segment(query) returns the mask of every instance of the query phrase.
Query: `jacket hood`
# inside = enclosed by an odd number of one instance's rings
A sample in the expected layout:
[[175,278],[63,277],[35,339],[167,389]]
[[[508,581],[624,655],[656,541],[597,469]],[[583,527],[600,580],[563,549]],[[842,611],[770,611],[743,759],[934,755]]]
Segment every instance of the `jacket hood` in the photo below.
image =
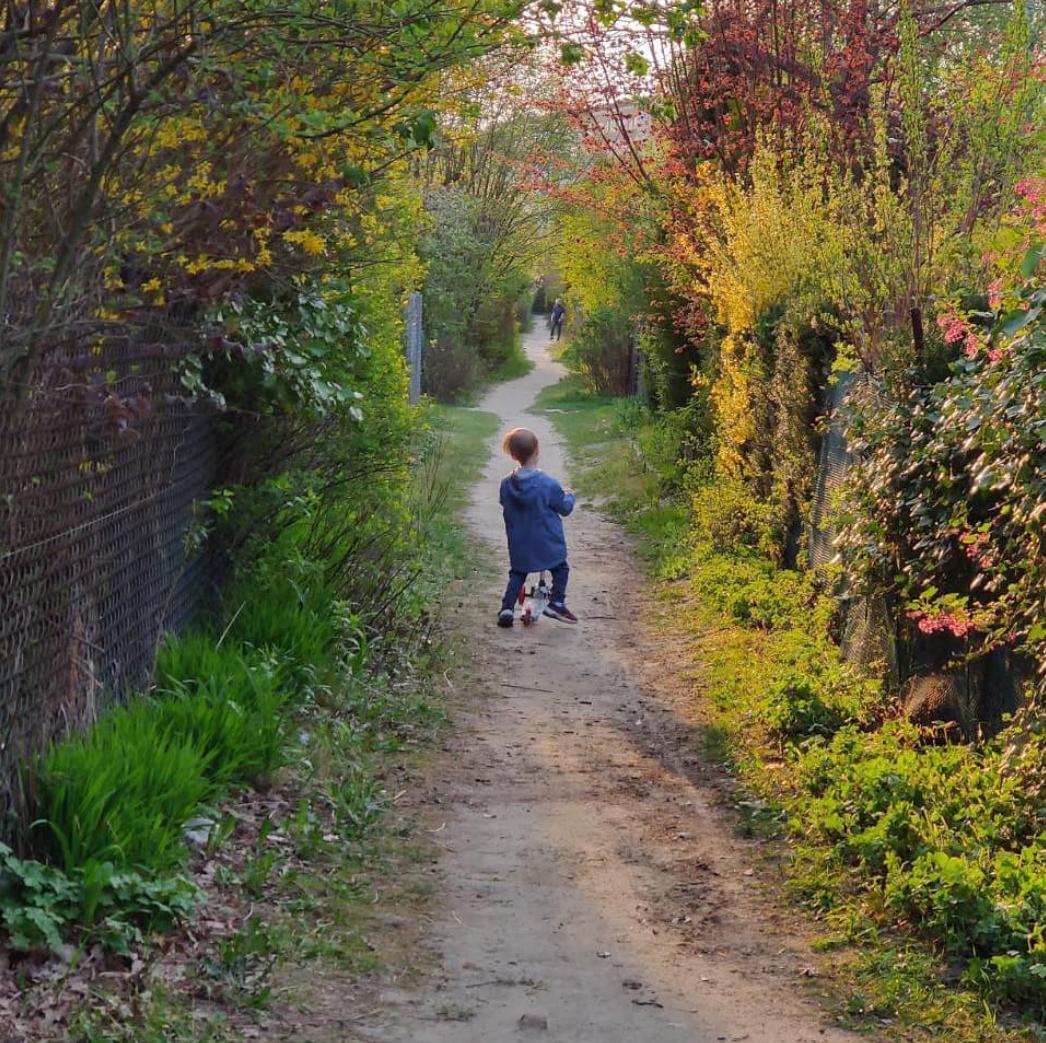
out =
[[541,484],[539,480],[542,472],[537,469],[519,469],[511,474],[505,484],[506,497],[516,506],[523,506],[536,500],[540,495]]

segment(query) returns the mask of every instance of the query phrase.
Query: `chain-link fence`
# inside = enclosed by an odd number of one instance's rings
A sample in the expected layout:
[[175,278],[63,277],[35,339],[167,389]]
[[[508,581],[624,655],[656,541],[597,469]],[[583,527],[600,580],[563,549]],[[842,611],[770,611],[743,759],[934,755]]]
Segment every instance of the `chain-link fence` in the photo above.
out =
[[[838,498],[852,461],[845,434],[850,404],[859,395],[871,392],[866,377],[852,371],[839,374],[827,392],[826,428],[822,438],[811,509],[810,560],[814,569],[824,569],[839,557],[835,542],[838,532],[835,520],[838,508]],[[884,598],[847,594],[845,573],[840,581],[842,604],[839,638],[845,659],[864,671],[880,674],[896,684],[899,678],[898,650],[893,619]]]
[[[1033,676],[1032,664],[1020,656],[999,649],[958,669],[947,665],[949,649],[931,637],[905,636],[898,626],[896,612],[883,596],[867,596],[849,593],[844,560],[838,586],[842,605],[838,640],[846,660],[860,670],[883,677],[895,688],[904,682],[909,709],[917,711],[921,683],[954,688],[955,707],[934,707],[929,712],[953,712],[969,730],[983,725],[991,731],[1001,726],[1006,713],[1012,713],[1020,704],[1022,688]],[[836,549],[838,496],[852,461],[845,437],[851,403],[862,397],[883,394],[864,374],[845,374],[828,390],[826,428],[822,440],[811,513],[810,556],[813,567],[823,569],[839,557]]]
[[846,424],[845,409],[848,396],[855,383],[852,374],[847,372],[839,374],[835,383],[828,388],[826,398],[826,429],[822,437],[815,483],[811,507],[810,556],[811,565],[818,570],[827,566],[837,555],[834,544],[836,529],[832,520],[835,500],[845,478],[851,459],[845,436]]
[[171,346],[109,343],[51,354],[19,385],[0,382],[0,809],[16,805],[19,762],[54,738],[90,722],[105,702],[148,683],[160,635],[187,622],[199,609],[209,587],[200,558],[186,555],[185,536],[192,519],[194,501],[207,495],[217,474],[213,421],[179,396],[173,359],[182,353]]

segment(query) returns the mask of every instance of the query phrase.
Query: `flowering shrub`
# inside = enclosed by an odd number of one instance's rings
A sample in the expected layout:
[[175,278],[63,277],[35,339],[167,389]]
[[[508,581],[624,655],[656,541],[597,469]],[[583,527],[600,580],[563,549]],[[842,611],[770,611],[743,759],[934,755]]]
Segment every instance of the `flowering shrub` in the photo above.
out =
[[949,309],[939,320],[946,341],[963,347],[948,379],[928,387],[916,387],[882,405],[867,402],[858,421],[854,449],[860,459],[851,484],[843,543],[867,585],[895,588],[908,603],[907,620],[922,634],[945,633],[961,640],[969,654],[1009,645],[1030,654],[1042,665],[1046,657],[1046,326],[1042,316],[1046,293],[1041,273],[1044,246],[1033,237],[1011,290],[998,281],[990,288],[996,310],[964,317]]

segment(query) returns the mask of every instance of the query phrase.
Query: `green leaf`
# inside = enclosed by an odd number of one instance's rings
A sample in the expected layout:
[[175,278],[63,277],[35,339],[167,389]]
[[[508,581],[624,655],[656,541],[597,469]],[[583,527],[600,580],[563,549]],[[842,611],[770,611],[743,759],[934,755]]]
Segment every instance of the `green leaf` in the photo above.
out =
[[569,66],[573,66],[578,64],[584,59],[584,51],[578,44],[565,43],[561,45],[560,54],[560,59],[563,64]]
[[370,180],[369,174],[361,168],[353,165],[349,165],[342,168],[341,175],[344,182],[348,185],[355,188],[361,188],[367,185]]
[[1036,307],[1026,310],[1014,310],[1007,313],[1003,318],[998,328],[1003,337],[1010,338],[1028,324],[1038,317],[1041,308]]
[[1021,274],[1025,279],[1029,279],[1034,276],[1046,252],[1046,244],[1037,244],[1029,249],[1024,258],[1021,265]]
[[650,67],[650,63],[644,56],[636,52],[630,52],[625,59],[625,65],[627,70],[634,75],[642,77],[648,74]]

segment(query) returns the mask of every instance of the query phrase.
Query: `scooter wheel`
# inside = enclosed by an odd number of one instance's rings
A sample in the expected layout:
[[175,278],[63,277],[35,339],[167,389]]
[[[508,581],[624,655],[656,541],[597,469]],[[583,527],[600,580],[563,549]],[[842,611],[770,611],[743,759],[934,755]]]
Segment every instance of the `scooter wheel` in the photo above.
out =
[[532,611],[528,608],[522,613],[521,620],[524,626],[529,626],[533,622]]

